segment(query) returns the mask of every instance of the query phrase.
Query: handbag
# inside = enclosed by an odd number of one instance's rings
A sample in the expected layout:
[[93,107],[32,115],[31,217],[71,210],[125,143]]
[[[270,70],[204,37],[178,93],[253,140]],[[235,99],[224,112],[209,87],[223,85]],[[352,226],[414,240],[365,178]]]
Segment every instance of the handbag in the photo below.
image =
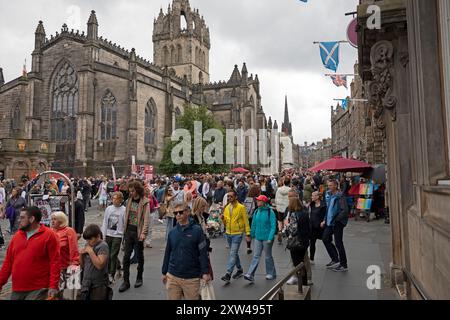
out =
[[73,265],[68,267],[66,271],[61,273],[60,280],[60,290],[62,293],[62,300],[76,300],[78,295],[80,294],[81,284],[81,274],[82,270],[81,270],[80,266],[75,266]]
[[200,293],[201,297],[201,300],[216,300],[214,289],[214,288],[211,281],[207,282],[209,283],[204,283],[202,280]]
[[305,249],[305,247],[301,240],[296,237],[289,237],[287,240],[286,248],[289,250],[300,250]]

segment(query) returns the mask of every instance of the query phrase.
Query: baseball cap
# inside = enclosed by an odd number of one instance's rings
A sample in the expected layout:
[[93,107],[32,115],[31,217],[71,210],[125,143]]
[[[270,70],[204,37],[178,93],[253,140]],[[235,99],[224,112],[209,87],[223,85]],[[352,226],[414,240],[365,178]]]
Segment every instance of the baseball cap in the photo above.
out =
[[258,201],[262,201],[266,203],[269,201],[268,197],[264,195],[261,195],[257,197],[256,200]]

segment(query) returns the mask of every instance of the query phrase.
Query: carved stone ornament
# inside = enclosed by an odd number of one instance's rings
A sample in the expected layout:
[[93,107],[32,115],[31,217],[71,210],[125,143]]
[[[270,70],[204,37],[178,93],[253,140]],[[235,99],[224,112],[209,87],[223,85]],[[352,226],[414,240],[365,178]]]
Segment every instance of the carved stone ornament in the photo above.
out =
[[385,129],[384,114],[384,110],[389,110],[391,115],[391,120],[396,121],[396,113],[395,109],[397,102],[397,98],[392,95],[393,79],[392,73],[393,63],[393,55],[394,49],[391,42],[383,40],[378,42],[372,47],[370,56],[373,79],[369,85],[369,102],[373,109],[374,113],[373,113],[376,125],[380,129]]

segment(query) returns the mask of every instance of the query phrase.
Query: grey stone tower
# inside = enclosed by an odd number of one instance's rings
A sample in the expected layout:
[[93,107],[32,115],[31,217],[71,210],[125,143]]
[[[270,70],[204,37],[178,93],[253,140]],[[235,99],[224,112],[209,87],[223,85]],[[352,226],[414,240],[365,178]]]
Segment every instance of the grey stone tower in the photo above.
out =
[[182,78],[186,76],[189,82],[194,83],[209,83],[209,61],[210,39],[209,28],[206,26],[204,18],[200,15],[198,10],[192,10],[188,0],[173,0],[172,9],[169,4],[167,14],[164,14],[162,8],[154,23],[153,39],[154,49],[154,63],[162,67],[167,66],[175,71],[176,75]]

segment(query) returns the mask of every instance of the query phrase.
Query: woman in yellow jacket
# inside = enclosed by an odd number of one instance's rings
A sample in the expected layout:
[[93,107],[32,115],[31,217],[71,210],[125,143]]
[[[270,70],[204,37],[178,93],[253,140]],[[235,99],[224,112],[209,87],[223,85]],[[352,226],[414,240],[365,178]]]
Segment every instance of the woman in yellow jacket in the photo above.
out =
[[[237,200],[237,193],[232,189],[227,195],[228,204],[225,208],[221,217],[226,229],[227,241],[230,248],[230,252],[227,264],[227,272],[221,279],[228,284],[232,278],[237,279],[243,276],[243,269],[240,262],[239,254],[238,254],[240,245],[243,237],[244,232],[246,235],[246,240],[250,242],[250,227],[246,209],[244,205],[240,204]],[[235,266],[237,269],[236,273],[231,277]]]

